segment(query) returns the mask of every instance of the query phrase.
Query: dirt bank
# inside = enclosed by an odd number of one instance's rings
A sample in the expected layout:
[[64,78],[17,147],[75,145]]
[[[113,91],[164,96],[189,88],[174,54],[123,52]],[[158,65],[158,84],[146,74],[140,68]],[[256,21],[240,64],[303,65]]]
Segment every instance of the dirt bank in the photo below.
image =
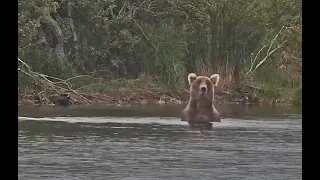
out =
[[[168,103],[174,103],[178,104],[183,103],[187,103],[189,99],[189,94],[188,90],[180,92],[165,92],[161,93],[147,92],[137,92],[130,90],[125,90],[121,91],[112,91],[101,93],[77,92],[66,92],[58,94],[56,93],[50,94],[46,94],[42,91],[38,92],[34,91],[26,92],[18,92],[18,106],[25,105],[40,105],[44,106],[49,105],[59,105],[63,106],[78,105],[100,104],[103,105],[115,105],[134,104],[139,103],[143,104],[152,103],[157,103],[161,104]],[[254,96],[249,93],[245,92],[229,90],[217,90],[215,97],[216,103],[257,104],[266,104],[275,103],[275,101],[265,100]]]

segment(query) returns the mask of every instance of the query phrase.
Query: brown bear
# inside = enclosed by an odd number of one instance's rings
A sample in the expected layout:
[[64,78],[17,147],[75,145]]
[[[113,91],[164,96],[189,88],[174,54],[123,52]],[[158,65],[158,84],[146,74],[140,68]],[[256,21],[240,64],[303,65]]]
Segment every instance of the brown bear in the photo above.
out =
[[213,74],[210,78],[206,76],[197,76],[193,73],[188,74],[188,80],[190,87],[190,96],[189,103],[183,111],[181,121],[187,121],[190,125],[199,124],[211,124],[211,122],[221,122],[220,113],[216,109],[213,104],[214,100],[214,87],[218,84],[220,77],[218,74]]

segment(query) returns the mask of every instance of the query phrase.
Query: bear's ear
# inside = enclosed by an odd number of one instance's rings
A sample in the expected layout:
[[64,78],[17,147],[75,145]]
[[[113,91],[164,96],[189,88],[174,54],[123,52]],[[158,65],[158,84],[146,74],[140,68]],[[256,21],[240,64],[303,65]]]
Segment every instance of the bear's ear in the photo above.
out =
[[216,85],[217,87],[218,81],[219,83],[220,78],[219,74],[215,74],[211,75],[210,79],[215,87]]
[[192,73],[191,72],[188,76],[188,81],[190,86],[192,83],[196,78],[197,77],[196,74]]

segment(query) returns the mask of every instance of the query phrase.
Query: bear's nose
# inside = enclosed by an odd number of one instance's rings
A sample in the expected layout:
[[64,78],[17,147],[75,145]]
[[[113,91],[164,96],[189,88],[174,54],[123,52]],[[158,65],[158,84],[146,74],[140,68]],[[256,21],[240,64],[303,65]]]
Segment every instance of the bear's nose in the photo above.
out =
[[206,91],[206,87],[201,87],[201,89],[200,87],[201,91]]

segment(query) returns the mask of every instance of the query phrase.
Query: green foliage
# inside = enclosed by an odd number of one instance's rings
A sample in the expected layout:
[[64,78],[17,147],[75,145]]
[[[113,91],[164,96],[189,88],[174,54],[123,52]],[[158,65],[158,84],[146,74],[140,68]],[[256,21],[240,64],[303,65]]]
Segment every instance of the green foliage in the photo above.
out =
[[[97,0],[71,0],[67,1],[55,0],[37,0],[19,1],[18,23],[19,57],[28,64],[35,71],[61,78],[67,78],[80,74],[94,73],[96,77],[124,78],[128,79],[137,78],[142,74],[149,76],[154,80],[173,88],[183,87],[188,73],[195,72],[219,73],[223,75],[221,82],[227,86],[235,84],[248,84],[256,87],[260,87],[271,93],[274,98],[280,98],[287,97],[286,90],[301,87],[301,63],[302,59],[301,50],[301,1],[293,0],[277,0],[273,1],[261,0],[179,0],[167,1],[157,0],[153,1]],[[50,45],[48,35],[44,31],[40,19],[44,17],[50,17],[58,23],[63,35],[63,50],[66,57],[61,58],[54,47]],[[266,59],[264,63],[254,72],[249,75],[245,75],[252,65],[251,61],[263,46],[269,43],[279,31],[283,25],[285,27],[274,43],[273,47],[282,46]],[[257,57],[257,63],[265,57],[268,48],[264,48]]]

